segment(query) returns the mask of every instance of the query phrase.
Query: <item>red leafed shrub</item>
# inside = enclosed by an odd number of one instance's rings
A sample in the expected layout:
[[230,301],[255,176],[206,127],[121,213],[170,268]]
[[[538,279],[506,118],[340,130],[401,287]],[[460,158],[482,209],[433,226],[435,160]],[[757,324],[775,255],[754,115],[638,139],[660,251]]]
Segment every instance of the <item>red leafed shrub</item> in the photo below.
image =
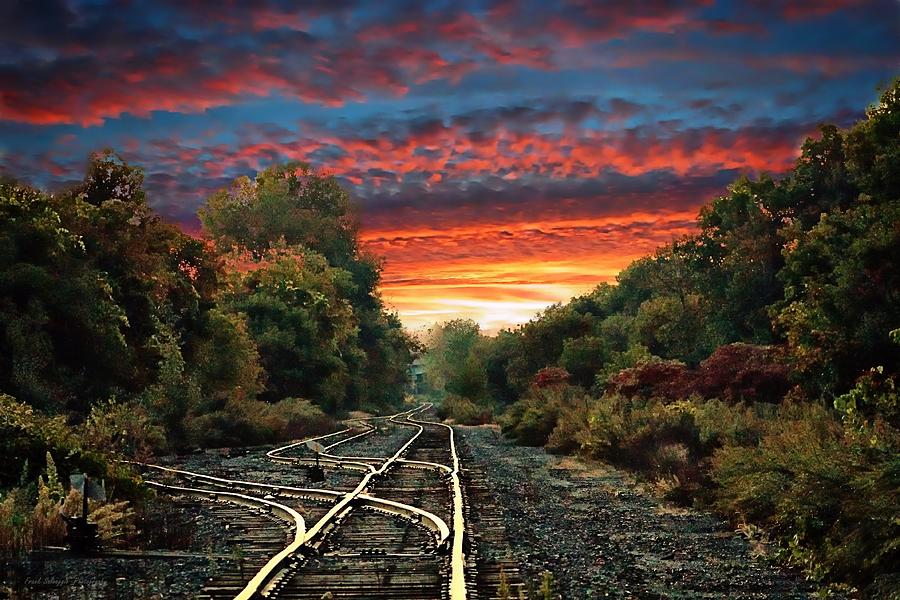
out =
[[707,399],[718,398],[727,402],[780,402],[790,388],[788,366],[781,360],[779,351],[771,347],[736,343],[720,347],[694,370],[688,369],[678,361],[652,360],[621,371],[609,379],[607,391],[627,397],[658,398],[669,400],[684,399],[697,394]]
[[533,378],[533,386],[537,388],[545,388],[565,384],[567,384],[570,378],[570,374],[566,369],[559,367],[545,367],[537,372]]
[[632,397],[676,399],[687,397],[692,393],[691,378],[691,373],[682,362],[671,360],[651,360],[621,371],[609,379],[607,391],[627,397]]
[[719,347],[705,360],[701,363],[696,373],[694,384],[696,392],[707,398],[717,398],[731,402],[780,402],[790,388],[788,366],[782,362],[779,351],[774,347],[736,343]]

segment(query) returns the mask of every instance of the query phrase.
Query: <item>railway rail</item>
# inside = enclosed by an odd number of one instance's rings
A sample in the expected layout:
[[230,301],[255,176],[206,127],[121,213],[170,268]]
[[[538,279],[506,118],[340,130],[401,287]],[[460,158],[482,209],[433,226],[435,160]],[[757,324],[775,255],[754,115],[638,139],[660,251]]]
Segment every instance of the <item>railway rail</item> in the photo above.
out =
[[345,429],[268,450],[264,459],[300,469],[316,463],[306,450],[306,442],[317,441],[325,447],[317,459],[323,468],[354,473],[357,480],[351,490],[281,485],[276,483],[227,478],[174,467],[140,464],[148,484],[161,492],[198,499],[228,522],[241,524],[232,532],[244,555],[241,567],[209,580],[200,597],[207,598],[320,600],[330,594],[333,599],[472,600],[478,579],[466,570],[475,563],[467,555],[467,523],[459,456],[451,426],[426,420],[429,404],[393,415],[348,421]]

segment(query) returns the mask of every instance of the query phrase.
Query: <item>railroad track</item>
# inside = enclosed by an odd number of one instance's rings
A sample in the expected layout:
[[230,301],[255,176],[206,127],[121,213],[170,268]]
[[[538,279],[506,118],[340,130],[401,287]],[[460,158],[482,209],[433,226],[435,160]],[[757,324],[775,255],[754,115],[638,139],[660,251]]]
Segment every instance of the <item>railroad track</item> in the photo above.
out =
[[[353,421],[343,430],[313,439],[326,447],[318,461],[328,471],[339,470],[355,478],[355,485],[342,489],[290,486],[268,482],[240,480],[156,465],[141,465],[150,486],[171,494],[191,496],[206,504],[220,520],[231,523],[229,544],[241,548],[242,561],[208,581],[200,597],[207,598],[322,600],[329,592],[334,599],[472,600],[479,579],[467,571],[467,533],[459,459],[452,428],[423,418],[430,404],[393,415]],[[300,468],[315,464],[303,440],[268,451],[265,459]]]

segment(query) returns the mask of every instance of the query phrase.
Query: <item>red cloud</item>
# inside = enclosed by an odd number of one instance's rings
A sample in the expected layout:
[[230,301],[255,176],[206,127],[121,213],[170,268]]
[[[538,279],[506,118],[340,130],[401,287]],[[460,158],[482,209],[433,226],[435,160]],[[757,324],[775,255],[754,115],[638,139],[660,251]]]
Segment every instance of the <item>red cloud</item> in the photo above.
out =
[[558,134],[513,131],[499,127],[495,131],[469,133],[457,125],[435,127],[398,139],[340,137],[324,132],[290,142],[264,142],[235,149],[223,146],[211,149],[219,171],[228,171],[239,165],[257,167],[274,156],[299,160],[310,160],[310,155],[317,150],[328,147],[342,151],[338,157],[329,159],[328,168],[332,172],[365,180],[369,171],[376,170],[395,174],[398,178],[417,173],[439,173],[443,176],[462,177],[498,175],[590,178],[609,170],[632,176],[658,171],[668,171],[681,175],[708,174],[727,169],[780,172],[791,165],[804,135],[813,129],[786,132],[773,128],[748,128],[736,130],[701,128],[664,135],[645,129],[608,132],[589,130],[573,130]]

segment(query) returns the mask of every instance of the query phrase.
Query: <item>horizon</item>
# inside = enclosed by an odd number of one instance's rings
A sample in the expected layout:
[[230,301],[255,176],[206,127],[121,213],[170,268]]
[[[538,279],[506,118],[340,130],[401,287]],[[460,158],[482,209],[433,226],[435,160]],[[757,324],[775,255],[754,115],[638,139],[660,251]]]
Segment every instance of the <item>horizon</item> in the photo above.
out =
[[196,209],[210,193],[276,162],[302,160],[335,175],[361,206],[361,239],[365,248],[386,259],[381,294],[411,331],[454,318],[472,318],[489,334],[527,321],[545,308],[611,281],[630,262],[695,229],[696,212],[741,175],[782,174],[793,165],[803,141],[822,121],[844,127],[855,121],[897,73],[899,5],[894,1],[758,3],[696,0],[658,2],[638,7],[617,3],[484,1],[456,3],[312,4],[298,10],[273,0],[220,10],[207,3],[117,7],[79,2],[46,7],[20,2],[5,9],[8,58],[0,84],[0,171],[41,187],[58,188],[80,179],[89,152],[110,146],[145,172],[149,202],[166,220],[197,231]]

